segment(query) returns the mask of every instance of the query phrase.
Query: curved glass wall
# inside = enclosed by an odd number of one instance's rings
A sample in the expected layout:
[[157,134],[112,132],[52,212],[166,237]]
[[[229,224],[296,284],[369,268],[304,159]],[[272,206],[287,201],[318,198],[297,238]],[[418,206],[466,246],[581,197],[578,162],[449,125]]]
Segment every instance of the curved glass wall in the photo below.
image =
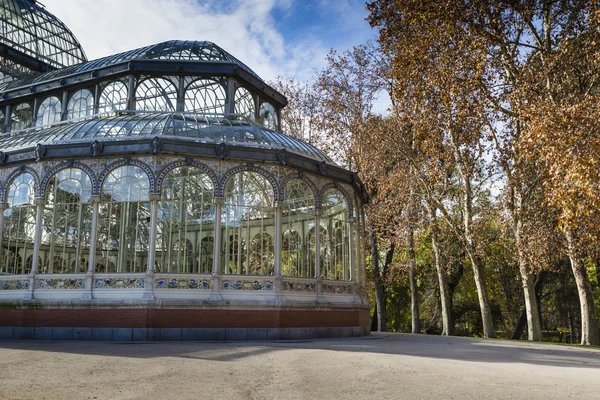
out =
[[87,261],[89,257],[89,247],[91,239],[92,206],[89,202],[91,197],[92,189],[92,183],[88,175],[82,169],[70,168],[58,172],[50,181],[47,188],[47,198],[44,209],[43,218],[43,226],[41,237],[40,255],[42,262],[38,272],[57,273],[85,273],[87,269]]
[[145,172],[139,167],[130,165],[117,168],[108,175],[103,185],[99,207],[98,230],[98,241],[96,251],[96,272],[143,272],[147,270],[147,258],[149,246],[150,207],[149,198],[149,179]]
[[221,114],[225,113],[226,96],[224,87],[217,81],[209,79],[198,79],[189,84],[185,91],[185,102],[184,104],[186,112],[197,112],[205,114]]
[[306,239],[312,227],[314,232],[315,220],[315,201],[313,192],[309,186],[305,181],[296,178],[291,180],[286,186],[284,192],[284,199],[282,221],[282,246],[281,275],[311,278],[315,278],[315,255],[309,251],[309,247]]
[[222,237],[220,272],[226,274],[272,275],[274,271],[274,251],[273,247],[274,227],[274,210],[272,206],[274,199],[274,194],[270,182],[262,175],[255,172],[243,171],[231,176],[225,185],[225,197],[222,212],[221,231]]
[[60,121],[61,119],[61,101],[56,97],[52,96],[45,99],[40,105],[38,109],[36,121],[36,126],[50,125]]
[[163,78],[147,78],[139,83],[135,92],[136,104],[136,110],[141,111],[175,111],[177,103],[177,88],[170,80]]
[[262,103],[259,110],[259,122],[266,127],[270,129],[277,130],[279,125],[277,114],[275,108],[269,103]]
[[213,196],[214,190],[212,179],[203,171],[193,167],[180,167],[174,169],[167,174],[163,183],[162,193],[158,211],[156,248],[157,272],[186,273],[194,273],[211,274],[213,270],[212,259],[213,239],[215,211]]
[[28,128],[32,126],[33,119],[33,115],[31,106],[27,103],[21,103],[14,108],[11,113],[10,125],[11,131],[16,131]]
[[0,249],[0,274],[26,274],[31,272],[31,262],[25,263],[33,253],[36,223],[35,186],[35,181],[33,176],[28,173],[23,173],[15,178],[8,187],[7,204],[7,208],[4,212],[3,221],[2,239]]
[[71,97],[68,103],[67,108],[67,119],[80,119],[84,118],[93,114],[94,99],[91,91],[86,89],[82,89],[74,93]]
[[128,94],[128,90],[126,85],[120,81],[114,81],[107,84],[103,89],[100,96],[99,105],[99,113],[127,110]]
[[320,245],[325,248],[325,254],[321,256],[320,270],[322,279],[350,280],[350,253],[349,232],[350,226],[348,216],[348,207],[347,202],[343,194],[338,189],[329,189],[324,193],[322,201],[322,213],[320,221],[321,226]]
[[235,101],[234,114],[241,115],[252,121],[256,120],[255,119],[255,106],[254,99],[250,91],[240,86],[235,92]]

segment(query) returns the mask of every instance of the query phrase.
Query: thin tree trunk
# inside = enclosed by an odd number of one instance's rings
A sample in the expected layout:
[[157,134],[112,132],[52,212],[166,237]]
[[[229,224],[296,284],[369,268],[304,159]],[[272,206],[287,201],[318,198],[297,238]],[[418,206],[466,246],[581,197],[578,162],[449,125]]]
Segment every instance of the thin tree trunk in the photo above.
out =
[[483,267],[475,252],[474,244],[469,240],[466,245],[466,250],[473,268],[475,284],[477,289],[483,328],[485,338],[495,338],[496,336],[493,326],[493,319],[489,302]]
[[408,250],[409,256],[409,279],[411,295],[411,305],[412,327],[412,333],[421,333],[421,329],[419,305],[419,299],[416,275],[416,255],[414,239],[414,231],[412,227],[409,230]]
[[455,331],[451,313],[451,301],[447,275],[445,273],[442,267],[441,254],[439,246],[437,216],[437,209],[431,205],[429,208],[430,220],[431,238],[439,284],[442,313],[442,336],[449,336],[454,335]]
[[521,193],[515,192],[515,203],[516,210],[512,208],[511,212],[513,215],[513,228],[515,236],[515,243],[517,248],[519,268],[524,295],[525,307],[527,320],[528,340],[533,341],[542,341],[541,323],[539,316],[539,306],[535,292],[533,276],[527,264],[525,255],[523,250],[524,246],[522,239],[522,220],[520,215],[521,205]]
[[596,315],[591,283],[584,262],[577,253],[576,248],[576,241],[572,232],[566,232],[567,245],[567,249],[577,287],[580,302],[582,327],[581,328],[581,345],[600,345],[600,332],[598,329],[598,323]]
[[377,325],[377,331],[382,332],[388,331],[387,330],[386,299],[384,278],[379,267],[379,257],[376,234],[373,230],[371,233],[372,261],[372,265],[376,295]]

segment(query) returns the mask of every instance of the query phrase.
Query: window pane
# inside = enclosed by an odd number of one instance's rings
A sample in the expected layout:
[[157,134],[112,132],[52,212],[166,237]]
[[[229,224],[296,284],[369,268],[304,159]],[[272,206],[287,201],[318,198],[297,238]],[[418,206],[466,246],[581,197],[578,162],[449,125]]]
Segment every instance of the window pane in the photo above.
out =
[[213,198],[214,190],[212,180],[204,171],[191,167],[179,167],[169,172],[164,180],[161,199],[159,203],[156,254],[160,272],[191,273],[211,274],[213,270],[212,262],[213,258],[214,228],[215,208]]
[[244,171],[233,175],[228,181],[225,188],[225,202],[223,207],[222,220],[221,273],[236,274],[270,275],[274,273],[274,251],[273,247],[274,221],[274,210],[272,206],[274,195],[271,185],[265,177],[257,173]]

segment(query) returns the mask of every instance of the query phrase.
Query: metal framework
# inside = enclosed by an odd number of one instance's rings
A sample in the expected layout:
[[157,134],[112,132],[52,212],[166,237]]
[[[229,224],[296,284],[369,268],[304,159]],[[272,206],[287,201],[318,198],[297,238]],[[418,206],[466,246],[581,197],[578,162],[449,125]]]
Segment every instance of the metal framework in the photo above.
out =
[[[330,310],[333,320],[346,311],[365,315],[351,324],[360,333],[368,330],[363,204],[369,199],[358,175],[339,166],[320,149],[279,131],[280,111],[287,103],[285,97],[266,84],[252,69],[215,44],[203,41],[168,41],[88,62],[76,39],[65,26],[34,0],[0,0],[0,287],[0,307],[5,301],[39,302],[48,307],[69,305],[74,313],[88,300],[96,305],[88,310],[91,318],[98,304],[116,313],[128,308],[132,310],[179,307],[197,310],[212,307],[222,313],[228,310],[318,310],[317,317]],[[306,317],[306,334],[313,334],[313,317]],[[346,322],[323,320],[324,327]]]
[[0,42],[23,54],[25,57],[37,60],[39,67],[38,71],[67,67],[87,61],[86,55],[72,32],[58,19],[44,8],[41,4],[34,0],[2,0],[0,4]]

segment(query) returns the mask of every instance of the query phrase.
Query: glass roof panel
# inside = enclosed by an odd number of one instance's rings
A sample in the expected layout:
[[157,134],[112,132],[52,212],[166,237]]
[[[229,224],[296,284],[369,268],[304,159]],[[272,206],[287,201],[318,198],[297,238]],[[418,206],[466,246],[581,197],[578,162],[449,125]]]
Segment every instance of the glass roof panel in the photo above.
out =
[[46,10],[41,4],[34,0],[0,0],[0,42],[14,49],[26,54],[51,66],[57,68],[66,67],[88,61],[81,46],[71,31],[57,18]]
[[54,144],[84,142],[88,143],[92,140],[118,140],[138,136],[174,136],[204,143],[226,143],[233,146],[237,144],[252,147],[275,149],[285,149],[290,152],[306,156],[319,161],[323,161],[333,164],[333,161],[320,150],[305,142],[265,128],[244,118],[230,115],[206,115],[194,113],[182,113],[162,112],[149,114],[139,113],[121,115],[112,113],[97,115],[84,120],[62,122],[50,127],[42,127],[0,134],[0,147],[6,152],[32,147],[39,143],[44,144]]
[[169,41],[154,45],[148,46],[69,67],[6,83],[0,85],[0,92],[16,88],[80,73],[135,60],[152,59],[190,61],[200,61],[212,63],[229,63],[237,65],[258,79],[262,82],[261,78],[245,64],[213,43],[205,41]]

